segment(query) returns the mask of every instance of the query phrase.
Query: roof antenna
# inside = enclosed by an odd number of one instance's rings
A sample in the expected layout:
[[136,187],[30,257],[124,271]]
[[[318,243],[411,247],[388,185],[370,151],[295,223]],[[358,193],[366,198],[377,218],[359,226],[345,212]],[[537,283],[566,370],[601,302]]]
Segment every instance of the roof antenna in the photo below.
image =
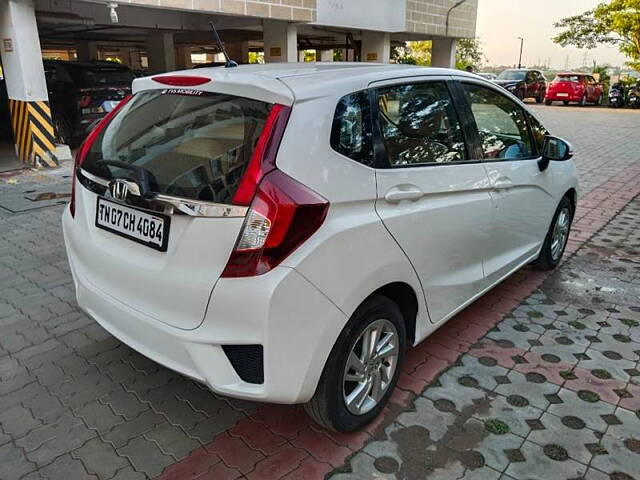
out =
[[215,27],[212,21],[209,24],[213,32],[215,40],[220,50],[223,54],[225,58],[225,68],[230,68],[237,67],[238,63],[230,59],[230,58],[223,44]]

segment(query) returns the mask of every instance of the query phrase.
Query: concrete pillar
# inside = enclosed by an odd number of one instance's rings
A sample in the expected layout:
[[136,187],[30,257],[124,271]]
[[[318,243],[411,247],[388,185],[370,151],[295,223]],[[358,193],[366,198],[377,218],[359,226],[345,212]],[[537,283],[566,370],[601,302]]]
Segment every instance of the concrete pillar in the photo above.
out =
[[390,63],[391,49],[390,34],[383,32],[376,32],[364,31],[362,34],[362,42],[361,61],[365,62]]
[[93,41],[81,41],[76,44],[76,48],[77,56],[79,61],[90,61],[99,59],[97,42]]
[[191,55],[191,47],[189,46],[180,45],[175,48],[175,63],[176,69],[181,70],[188,69],[192,68]]
[[298,62],[297,37],[297,25],[285,22],[270,20],[264,20],[263,25],[263,34],[265,63],[290,62]]
[[55,155],[55,137],[53,123],[48,102],[48,96],[34,7],[33,0],[0,0],[0,51],[6,83],[16,152],[20,160],[32,166],[56,166],[58,161]]
[[239,64],[249,64],[249,41],[243,41],[241,42],[225,42],[225,47],[230,58],[235,61]]
[[172,71],[176,69],[173,37],[173,33],[160,31],[154,31],[148,35],[146,40],[147,54],[149,65],[149,70],[153,73],[160,73]]
[[432,67],[451,68],[455,68],[456,62],[456,47],[457,43],[456,39],[445,38],[441,39],[434,39],[432,42],[432,56],[431,65]]
[[333,62],[334,60],[334,50],[332,49],[330,50],[321,50],[320,52],[320,56],[319,61],[324,62]]

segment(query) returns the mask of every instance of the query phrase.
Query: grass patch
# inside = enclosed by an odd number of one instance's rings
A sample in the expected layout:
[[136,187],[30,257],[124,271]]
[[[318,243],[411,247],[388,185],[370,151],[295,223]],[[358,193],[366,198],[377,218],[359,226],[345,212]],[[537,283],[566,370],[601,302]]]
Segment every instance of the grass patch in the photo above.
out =
[[508,425],[504,422],[498,419],[489,419],[485,421],[485,429],[493,434],[500,435],[507,434],[510,430]]
[[612,377],[610,373],[606,370],[602,369],[595,369],[591,371],[592,375],[600,379],[611,379]]
[[578,393],[578,397],[582,400],[589,403],[593,403],[597,402],[601,399],[600,398],[598,394],[594,392],[586,390],[580,390]]
[[622,323],[626,326],[629,327],[636,327],[640,325],[640,322],[637,321],[632,319],[623,318],[619,320]]

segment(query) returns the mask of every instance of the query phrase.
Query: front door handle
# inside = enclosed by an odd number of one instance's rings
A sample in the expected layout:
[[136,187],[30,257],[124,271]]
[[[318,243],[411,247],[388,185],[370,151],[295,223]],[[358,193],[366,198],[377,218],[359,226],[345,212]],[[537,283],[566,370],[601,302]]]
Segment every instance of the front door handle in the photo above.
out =
[[414,185],[399,185],[389,190],[385,195],[385,200],[390,203],[398,203],[405,200],[416,201],[423,197],[424,193],[420,188]]

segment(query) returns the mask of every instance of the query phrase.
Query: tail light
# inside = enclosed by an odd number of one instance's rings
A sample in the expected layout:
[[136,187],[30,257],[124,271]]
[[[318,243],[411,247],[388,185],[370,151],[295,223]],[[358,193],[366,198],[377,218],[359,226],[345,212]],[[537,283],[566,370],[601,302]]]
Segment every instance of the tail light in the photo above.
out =
[[329,207],[328,201],[318,194],[277,169],[275,165],[276,154],[283,135],[291,108],[276,104],[272,108],[256,145],[253,155],[233,200],[235,205],[249,205],[249,210],[233,251],[223,272],[222,277],[243,277],[259,275],[267,272],[279,264],[313,234],[317,231],[324,221]]
[[132,97],[130,94],[120,101],[120,103],[103,118],[89,134],[83,142],[77,151],[75,157],[72,181],[72,192],[69,207],[72,217],[75,217],[75,206],[76,178],[77,170],[83,163],[93,143],[102,131],[115,115]]
[[78,103],[78,107],[80,108],[84,108],[90,105],[92,101],[92,97],[89,95],[84,95],[79,99]]

